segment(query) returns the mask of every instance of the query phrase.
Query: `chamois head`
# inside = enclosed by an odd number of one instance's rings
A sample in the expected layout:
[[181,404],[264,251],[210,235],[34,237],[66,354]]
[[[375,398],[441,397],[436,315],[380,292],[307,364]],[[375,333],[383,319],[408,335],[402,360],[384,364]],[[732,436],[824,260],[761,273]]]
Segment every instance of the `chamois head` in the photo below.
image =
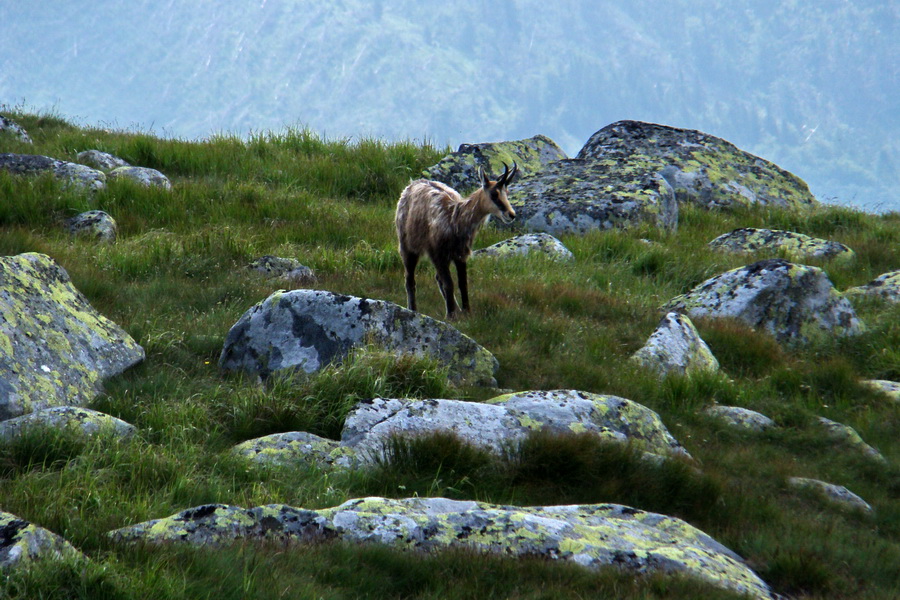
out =
[[480,177],[482,181],[482,187],[481,191],[483,195],[482,200],[488,213],[498,218],[504,223],[510,223],[515,219],[516,215],[515,211],[509,203],[507,195],[507,187],[511,183],[517,172],[517,165],[515,162],[511,172],[507,164],[503,162],[505,170],[502,176],[496,181],[491,181],[483,169],[479,167]]

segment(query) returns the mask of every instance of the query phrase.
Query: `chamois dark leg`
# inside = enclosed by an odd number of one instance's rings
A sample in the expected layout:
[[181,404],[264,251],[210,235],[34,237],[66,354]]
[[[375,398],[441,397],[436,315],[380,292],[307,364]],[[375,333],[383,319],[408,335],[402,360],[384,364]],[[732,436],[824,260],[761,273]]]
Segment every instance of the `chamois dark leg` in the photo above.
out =
[[416,311],[416,294],[415,271],[419,259],[419,255],[409,252],[401,251],[401,255],[405,270],[405,283],[407,295],[407,305],[410,310]]
[[457,311],[457,307],[454,295],[454,287],[449,266],[449,262],[441,261],[434,261],[436,270],[436,281],[438,282],[439,288],[446,304],[446,313],[448,319],[452,319],[455,315]]
[[454,262],[456,267],[458,283],[461,297],[461,307],[463,312],[469,312],[470,309],[468,293],[467,276],[467,266],[465,261],[461,260],[455,260]]

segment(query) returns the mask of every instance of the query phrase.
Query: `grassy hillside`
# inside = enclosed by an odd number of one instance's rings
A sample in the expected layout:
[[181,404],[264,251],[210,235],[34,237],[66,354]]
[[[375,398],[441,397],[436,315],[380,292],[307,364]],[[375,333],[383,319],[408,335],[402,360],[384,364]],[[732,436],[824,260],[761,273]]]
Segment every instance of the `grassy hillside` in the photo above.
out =
[[[659,380],[627,361],[656,327],[661,303],[714,275],[750,260],[709,251],[705,242],[738,226],[781,228],[840,241],[857,251],[850,263],[817,262],[840,290],[900,267],[900,213],[875,216],[836,207],[794,213],[766,208],[714,213],[683,207],[677,233],[641,228],[562,238],[577,259],[565,267],[537,257],[470,263],[473,311],[455,325],[497,355],[499,386],[516,390],[569,388],[620,395],[654,408],[701,468],[675,461],[649,469],[630,448],[609,447],[588,438],[536,436],[499,459],[444,437],[397,445],[390,461],[367,472],[335,475],[311,469],[250,469],[228,453],[234,443],[270,433],[297,430],[338,438],[344,416],[356,400],[375,396],[487,398],[488,390],[450,388],[432,363],[363,352],[316,375],[286,378],[263,390],[251,378],[223,377],[215,366],[227,331],[245,310],[281,286],[248,273],[246,264],[264,254],[294,257],[315,270],[322,290],[406,302],[392,225],[395,201],[406,182],[442,156],[445,150],[408,143],[326,141],[304,129],[257,135],[248,141],[225,136],[198,143],[71,126],[52,115],[11,115],[33,136],[35,147],[0,137],[0,152],[38,153],[72,161],[80,150],[95,148],[164,172],[175,185],[170,193],[115,181],[93,197],[65,189],[50,178],[19,179],[0,172],[0,255],[37,251],[56,258],[95,307],[127,330],[148,351],[145,363],[107,384],[107,393],[90,406],[138,426],[138,440],[127,444],[102,439],[85,445],[63,435],[42,434],[0,447],[0,508],[60,534],[84,552],[91,561],[41,565],[0,579],[0,598],[540,598],[573,597],[650,598],[736,598],[731,594],[682,578],[589,572],[572,565],[447,553],[428,556],[339,545],[293,548],[238,545],[217,551],[118,547],[107,542],[103,532],[212,501],[249,507],[274,502],[319,509],[364,495],[447,497],[523,505],[616,502],[684,518],[742,555],[777,592],[804,598],[897,598],[900,594],[900,406],[858,384],[861,378],[900,380],[900,307],[867,300],[855,306],[869,329],[861,336],[788,349],[736,322],[698,321],[698,327],[722,365],[723,375]],[[812,477],[844,485],[876,507],[873,517],[842,511],[786,486],[790,476]],[[119,223],[119,242],[106,246],[70,239],[60,221],[88,209],[105,209]],[[748,407],[774,418],[780,427],[762,435],[739,434],[698,411],[712,402]],[[814,420],[817,415],[851,425],[888,459],[879,465],[826,439]],[[441,318],[444,307],[428,265],[420,267],[420,311]],[[488,227],[477,241],[479,248],[508,237]]]

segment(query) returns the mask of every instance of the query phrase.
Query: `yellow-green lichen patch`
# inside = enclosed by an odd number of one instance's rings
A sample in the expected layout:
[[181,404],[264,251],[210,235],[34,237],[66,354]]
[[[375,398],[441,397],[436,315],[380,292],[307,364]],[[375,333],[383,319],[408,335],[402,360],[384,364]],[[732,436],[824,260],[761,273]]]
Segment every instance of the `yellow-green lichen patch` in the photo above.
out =
[[35,560],[55,559],[73,556],[81,556],[79,552],[61,537],[47,530],[19,518],[12,514],[0,511],[0,570],[7,570]]
[[355,451],[351,448],[342,445],[336,441],[323,438],[304,432],[289,432],[266,436],[241,443],[232,449],[235,453],[257,464],[291,466],[313,466],[323,469],[341,469],[355,467],[358,462]]
[[95,311],[80,292],[72,285],[66,272],[48,256],[34,253],[0,258],[0,337],[4,353],[10,358],[0,366],[0,378],[6,383],[0,387],[0,419],[13,418],[36,408],[86,403],[97,394],[102,381],[143,360],[144,350],[119,327]]

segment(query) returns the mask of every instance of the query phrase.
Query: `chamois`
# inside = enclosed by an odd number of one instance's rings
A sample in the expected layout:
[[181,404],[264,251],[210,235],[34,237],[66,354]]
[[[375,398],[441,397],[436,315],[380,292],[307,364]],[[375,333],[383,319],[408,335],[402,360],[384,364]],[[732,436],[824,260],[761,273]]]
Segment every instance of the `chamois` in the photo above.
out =
[[446,304],[447,319],[453,319],[458,312],[450,270],[450,262],[455,263],[459,285],[462,311],[469,312],[469,302],[466,263],[471,253],[475,236],[489,215],[494,215],[506,224],[512,222],[517,215],[507,199],[507,188],[515,176],[518,168],[515,162],[512,170],[504,163],[505,172],[497,181],[490,180],[484,170],[479,168],[481,187],[465,199],[455,190],[440,182],[421,179],[413,181],[402,192],[397,207],[395,222],[399,243],[399,250],[405,269],[408,308],[416,311],[416,293],[415,270],[421,255],[427,253],[436,269],[436,280]]

